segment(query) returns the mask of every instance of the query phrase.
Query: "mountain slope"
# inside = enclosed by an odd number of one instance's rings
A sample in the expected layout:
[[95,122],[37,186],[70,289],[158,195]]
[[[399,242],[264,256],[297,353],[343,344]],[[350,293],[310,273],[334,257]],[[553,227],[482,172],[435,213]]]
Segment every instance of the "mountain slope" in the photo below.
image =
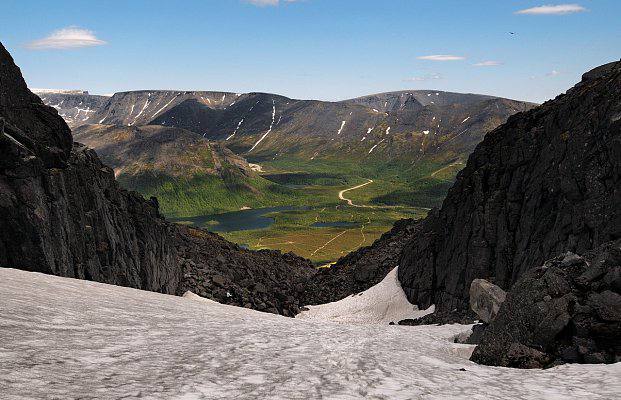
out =
[[208,141],[199,134],[184,129],[155,125],[131,126],[97,125],[83,125],[73,130],[74,138],[97,151],[103,162],[114,169],[115,176],[122,186],[136,190],[148,197],[153,196],[157,197],[164,213],[169,216],[189,216],[206,215],[248,207],[271,205],[276,202],[292,202],[291,190],[274,182],[264,179],[255,172],[245,159],[233,153],[221,143]]
[[531,108],[533,104],[488,96],[432,91],[410,91],[385,93],[339,102],[328,102],[308,100],[297,100],[266,93],[237,94],[222,92],[152,90],[117,93],[81,123],[134,126],[139,125],[164,125],[193,131],[213,140],[224,140],[236,153],[247,153],[258,159],[266,159],[284,155],[297,156],[309,159],[344,156],[359,158],[390,156],[412,160],[428,153],[443,154],[444,158],[470,152],[486,132],[504,121],[511,114]]
[[108,96],[91,95],[85,91],[34,91],[46,105],[53,107],[58,110],[60,116],[66,121],[71,129],[86,123],[91,115],[101,109],[105,105],[109,98]]
[[391,231],[370,246],[359,249],[340,259],[333,267],[321,270],[314,280],[329,291],[311,293],[307,301],[312,304],[343,299],[347,292],[363,290],[380,281],[389,270],[391,263],[399,266],[399,278],[410,301],[423,309],[435,303],[437,320],[452,321],[469,311],[468,301],[470,284],[474,278],[486,278],[507,289],[528,270],[567,251],[582,253],[621,236],[621,125],[621,61],[602,66],[584,74],[582,82],[564,94],[531,111],[517,114],[488,135],[469,158],[466,168],[458,174],[457,180],[439,210],[433,210],[426,219],[418,221],[406,220],[398,221]]
[[496,284],[507,289],[526,271],[565,251],[581,253],[621,236],[621,63],[617,62],[603,66],[584,75],[582,82],[564,94],[531,111],[510,117],[508,122],[487,135],[468,160],[465,169],[461,171],[438,212],[433,213],[419,225],[416,235],[406,248],[400,262],[399,277],[410,300],[423,307],[434,303],[440,310],[466,309],[470,283],[473,279],[493,277]]
[[[19,70],[4,47],[0,45],[0,172],[0,266],[95,281],[171,294],[181,294],[187,289],[221,302],[291,316],[299,311],[299,292],[303,290],[303,284],[315,271],[309,261],[293,255],[272,251],[255,252],[242,249],[212,233],[169,223],[159,215],[157,198],[146,200],[137,193],[121,189],[115,180],[113,170],[101,163],[94,150],[73,142],[69,128],[54,108],[45,106],[39,98],[28,90]],[[148,136],[149,128],[136,132]],[[126,151],[137,150],[127,146]]]

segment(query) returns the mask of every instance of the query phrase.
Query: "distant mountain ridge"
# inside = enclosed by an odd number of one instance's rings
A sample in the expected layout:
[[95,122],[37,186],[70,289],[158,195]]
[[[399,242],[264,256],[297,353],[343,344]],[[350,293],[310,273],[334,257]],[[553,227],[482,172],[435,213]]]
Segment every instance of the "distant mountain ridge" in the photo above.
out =
[[[410,158],[412,154],[445,151],[447,147],[458,153],[469,152],[481,139],[486,132],[502,122],[511,114],[531,108],[534,104],[490,96],[423,90],[382,93],[338,102],[330,102],[311,100],[297,100],[269,93],[240,93],[198,91],[143,90],[115,93],[111,98],[97,98],[96,105],[86,111],[63,114],[73,127],[84,124],[122,125],[126,126],[157,125],[181,128],[195,132],[211,140],[224,141],[237,153],[246,153],[258,158],[287,154],[309,159],[321,158],[343,153],[356,157],[371,157],[376,154]],[[52,97],[44,96],[44,103],[58,106],[60,97],[69,95],[56,94]]]

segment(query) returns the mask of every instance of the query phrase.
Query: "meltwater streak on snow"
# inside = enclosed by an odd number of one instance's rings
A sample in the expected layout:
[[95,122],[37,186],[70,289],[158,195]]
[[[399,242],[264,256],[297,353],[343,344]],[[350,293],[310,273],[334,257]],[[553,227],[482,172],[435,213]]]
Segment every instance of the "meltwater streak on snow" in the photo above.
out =
[[300,319],[321,320],[339,323],[358,324],[378,324],[383,325],[409,318],[418,318],[434,312],[434,305],[425,310],[420,310],[408,301],[405,294],[398,281],[397,274],[398,268],[394,268],[380,283],[363,292],[354,294],[336,302],[314,306],[308,306],[309,310],[298,314],[296,318]]
[[342,131],[346,123],[346,121],[342,121],[340,128],[338,130],[337,135],[341,135],[340,134]]
[[0,268],[0,385],[3,399],[66,398],[114,399],[139,397],[151,399],[353,399],[365,397],[375,399],[463,399],[472,400],[581,399],[598,400],[619,398],[621,391],[621,363],[610,365],[565,365],[545,370],[522,370],[482,366],[466,360],[474,346],[452,343],[452,338],[466,331],[470,326],[456,325],[410,327],[406,326],[338,324],[325,321],[293,319],[220,304],[190,295],[184,298],[79,280]]
[[276,109],[274,100],[272,98],[273,105],[272,120],[270,126],[268,130],[252,147],[248,152],[250,152],[262,141],[263,141],[271,131],[273,127],[275,118]]

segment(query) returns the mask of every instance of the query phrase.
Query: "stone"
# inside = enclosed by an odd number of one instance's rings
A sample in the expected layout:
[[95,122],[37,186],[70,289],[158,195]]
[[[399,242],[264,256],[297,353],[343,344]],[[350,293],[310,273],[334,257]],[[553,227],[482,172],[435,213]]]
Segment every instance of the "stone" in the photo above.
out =
[[[564,254],[546,262],[544,268],[532,268],[512,287],[496,317],[485,330],[479,344],[473,352],[471,360],[486,365],[525,368],[543,368],[566,363],[611,363],[621,359],[621,294],[604,279],[608,273],[592,274],[588,271],[595,268],[616,269],[618,260],[613,255],[621,250],[621,239],[603,245],[579,258],[572,257],[571,263]],[[584,276],[599,277],[592,278],[588,286],[581,283]],[[559,288],[567,288],[559,292]]]
[[506,297],[506,292],[499,287],[484,279],[476,279],[472,281],[470,288],[470,307],[480,318],[484,323],[489,323],[494,319]]

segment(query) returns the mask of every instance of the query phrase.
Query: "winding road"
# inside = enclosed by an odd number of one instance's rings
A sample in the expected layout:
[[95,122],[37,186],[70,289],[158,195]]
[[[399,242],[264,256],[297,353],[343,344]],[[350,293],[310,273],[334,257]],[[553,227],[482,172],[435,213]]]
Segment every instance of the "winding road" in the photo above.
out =
[[346,189],[340,191],[338,194],[339,199],[342,200],[346,201],[350,206],[358,207],[371,208],[371,206],[365,205],[358,205],[353,203],[352,200],[344,197],[344,193],[361,188],[374,182],[373,181],[372,179],[367,179],[369,180],[365,183]]

